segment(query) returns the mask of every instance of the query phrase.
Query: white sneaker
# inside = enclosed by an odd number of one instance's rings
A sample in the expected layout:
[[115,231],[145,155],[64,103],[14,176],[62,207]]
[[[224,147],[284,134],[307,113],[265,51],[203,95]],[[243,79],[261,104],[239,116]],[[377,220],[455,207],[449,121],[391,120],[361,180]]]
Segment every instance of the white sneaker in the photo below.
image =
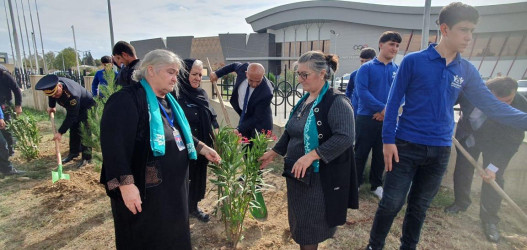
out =
[[378,197],[380,199],[382,199],[383,193],[383,188],[380,186],[375,189],[377,190],[372,191],[374,195]]

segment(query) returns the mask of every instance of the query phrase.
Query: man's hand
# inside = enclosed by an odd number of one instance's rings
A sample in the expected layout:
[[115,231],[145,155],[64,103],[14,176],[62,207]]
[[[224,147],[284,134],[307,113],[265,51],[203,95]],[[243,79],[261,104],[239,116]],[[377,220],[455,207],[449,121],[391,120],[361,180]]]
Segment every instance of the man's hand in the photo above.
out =
[[274,151],[272,150],[268,150],[270,151],[265,152],[262,157],[261,157],[257,160],[261,162],[261,164],[260,169],[264,169],[267,165],[271,163],[278,154]]
[[378,121],[381,121],[381,123],[384,119],[385,109],[384,109],[380,112],[378,112],[373,115],[372,119],[374,119]]
[[218,164],[221,162],[221,158],[215,150],[207,146],[204,146],[202,150],[199,153],[204,156],[210,161],[214,163]]
[[385,166],[385,170],[387,171],[391,171],[393,166],[392,165],[392,160],[394,160],[398,163],[399,161],[398,152],[397,148],[395,144],[383,144],[383,150]]
[[20,106],[15,106],[15,109],[14,110],[17,115],[20,115],[22,112],[22,107]]
[[55,113],[56,112],[56,108],[47,108],[47,110],[48,114]]
[[57,132],[57,133],[54,134],[53,140],[55,140],[59,142],[61,141],[62,135],[62,134]]
[[495,180],[496,176],[496,174],[492,171],[488,169],[485,169],[485,171],[486,175],[481,174],[481,176],[485,182],[490,183],[494,180]]
[[216,74],[214,73],[216,72],[212,72],[209,77],[211,82],[214,83],[218,80],[218,78]]
[[142,205],[142,203],[137,186],[134,184],[129,184],[127,185],[123,185],[119,186],[120,191],[125,205],[134,215],[138,212],[142,212],[141,203]]
[[6,128],[6,124],[4,120],[5,119],[0,119],[0,129],[2,130]]

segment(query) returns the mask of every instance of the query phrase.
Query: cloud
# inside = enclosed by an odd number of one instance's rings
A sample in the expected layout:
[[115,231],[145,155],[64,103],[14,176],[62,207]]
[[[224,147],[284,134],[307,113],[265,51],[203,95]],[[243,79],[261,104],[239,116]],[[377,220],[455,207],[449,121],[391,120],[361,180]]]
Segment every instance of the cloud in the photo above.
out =
[[[255,0],[251,1],[225,0],[176,0],[151,0],[147,1],[133,0],[111,0],[114,32],[115,41],[123,40],[127,41],[172,36],[193,36],[198,37],[215,36],[221,33],[248,33],[252,32],[251,26],[245,22],[245,18],[262,11],[278,6],[299,1],[297,0]],[[38,1],[38,7],[45,50],[57,51],[67,47],[74,47],[71,26],[74,25],[78,50],[85,51],[90,50],[93,56],[97,58],[111,53],[110,31],[108,18],[107,1],[53,0],[55,1]],[[5,15],[0,10],[0,52],[11,52]],[[382,0],[377,2],[381,4],[408,5],[423,5],[423,0]],[[35,28],[35,34],[39,35],[34,0],[30,0]],[[19,3],[19,12],[21,12],[20,1],[24,1],[28,28],[31,29],[27,0],[13,0]],[[494,4],[503,2],[499,0],[473,1],[468,4]],[[22,22],[23,33],[16,26],[17,32],[24,35],[24,41],[26,48],[25,30]],[[40,54],[40,38],[37,36],[38,50]],[[434,4],[444,4],[447,0],[434,2]],[[24,21],[21,14],[20,19]]]

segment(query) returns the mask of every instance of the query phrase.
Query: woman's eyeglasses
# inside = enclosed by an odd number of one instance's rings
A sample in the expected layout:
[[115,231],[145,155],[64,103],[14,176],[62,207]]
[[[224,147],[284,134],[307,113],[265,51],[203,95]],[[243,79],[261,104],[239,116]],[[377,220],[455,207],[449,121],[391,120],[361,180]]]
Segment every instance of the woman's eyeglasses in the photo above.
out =
[[308,79],[306,78],[312,73],[301,72],[297,72],[299,71],[295,72],[297,76],[298,77],[303,79],[304,80]]

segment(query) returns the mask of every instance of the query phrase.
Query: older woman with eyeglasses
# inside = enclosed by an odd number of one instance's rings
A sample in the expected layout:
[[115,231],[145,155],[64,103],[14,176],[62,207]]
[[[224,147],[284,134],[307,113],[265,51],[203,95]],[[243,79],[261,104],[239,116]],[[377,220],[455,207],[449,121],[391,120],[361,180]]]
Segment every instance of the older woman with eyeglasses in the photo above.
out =
[[300,249],[317,249],[319,243],[333,236],[336,230],[336,226],[344,224],[346,220],[347,208],[358,208],[358,194],[355,168],[353,159],[354,123],[353,112],[348,99],[342,94],[330,87],[328,81],[337,68],[339,59],[334,55],[325,55],[321,52],[311,51],[302,55],[297,63],[296,73],[299,82],[307,93],[301,98],[292,111],[283,134],[272,150],[268,151],[261,157],[262,169],[266,166],[278,155],[285,155],[283,175],[286,177],[288,202],[288,218],[293,239],[300,245]]
[[116,249],[191,249],[188,203],[188,176],[189,160],[197,158],[197,154],[201,154],[211,161],[216,162],[220,161],[220,157],[214,150],[192,136],[191,130],[183,111],[171,93],[177,86],[177,76],[182,67],[182,60],[175,54],[166,50],[155,50],[146,54],[139,67],[134,73],[134,78],[138,83],[122,89],[111,96],[105,106],[101,122],[101,146],[103,157],[103,166],[101,172],[101,183],[105,184],[107,193],[110,197],[115,229]]

